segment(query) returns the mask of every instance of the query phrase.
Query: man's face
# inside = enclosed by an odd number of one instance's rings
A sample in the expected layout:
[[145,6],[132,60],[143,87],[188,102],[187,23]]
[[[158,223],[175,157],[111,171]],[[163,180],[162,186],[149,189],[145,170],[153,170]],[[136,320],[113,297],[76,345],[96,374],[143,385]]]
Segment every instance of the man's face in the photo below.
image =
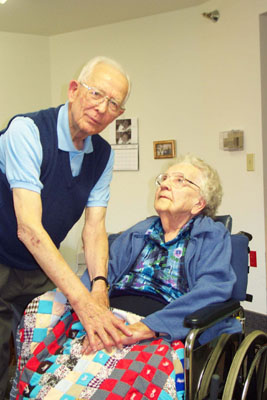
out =
[[[163,212],[171,218],[181,217],[181,219],[189,220],[195,215],[197,215],[205,206],[205,202],[200,194],[199,188],[185,180],[180,187],[175,187],[171,179],[169,178],[162,182],[155,195],[155,209],[161,217]],[[184,177],[193,182],[199,186],[201,183],[201,173],[199,169],[189,164],[184,163],[180,163],[169,168],[166,172],[166,174],[171,174],[181,172],[184,176]]]
[[[79,136],[84,138],[90,135],[98,134],[103,130],[116,118],[124,112],[120,108],[116,114],[110,112],[107,99],[98,104],[92,104],[88,95],[88,90],[76,81],[71,81],[69,88],[69,116],[70,128],[72,136],[79,134]],[[87,86],[96,88],[104,92],[107,97],[115,99],[120,104],[122,103],[127,93],[128,87],[128,82],[123,74],[112,66],[105,64],[97,64],[91,75],[85,83]]]

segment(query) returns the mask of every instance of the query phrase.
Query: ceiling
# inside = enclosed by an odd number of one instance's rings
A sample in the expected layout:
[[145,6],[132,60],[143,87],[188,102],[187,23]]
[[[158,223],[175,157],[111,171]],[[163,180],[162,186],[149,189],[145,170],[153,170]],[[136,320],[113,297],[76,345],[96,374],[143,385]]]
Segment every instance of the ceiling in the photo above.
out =
[[49,36],[102,25],[158,14],[195,6],[205,3],[208,0],[7,0],[6,4],[0,5],[0,31],[40,35]]

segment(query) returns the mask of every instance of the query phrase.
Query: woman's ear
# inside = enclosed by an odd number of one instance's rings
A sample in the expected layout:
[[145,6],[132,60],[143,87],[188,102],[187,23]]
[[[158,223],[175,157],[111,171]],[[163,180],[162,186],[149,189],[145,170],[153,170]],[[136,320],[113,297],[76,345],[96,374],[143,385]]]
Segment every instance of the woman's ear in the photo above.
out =
[[202,197],[201,196],[193,207],[191,212],[193,215],[197,215],[205,208],[206,204],[206,202],[204,198]]

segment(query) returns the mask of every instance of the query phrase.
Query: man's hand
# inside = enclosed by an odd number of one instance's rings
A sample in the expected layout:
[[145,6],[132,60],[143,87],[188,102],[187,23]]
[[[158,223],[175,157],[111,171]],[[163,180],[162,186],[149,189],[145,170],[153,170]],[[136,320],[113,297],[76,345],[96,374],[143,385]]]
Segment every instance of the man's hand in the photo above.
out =
[[108,302],[107,293],[99,290],[95,290],[89,293],[85,287],[85,292],[79,297],[79,301],[75,304],[72,305],[77,315],[87,334],[87,340],[85,340],[83,347],[83,351],[86,355],[99,349],[99,343],[102,342],[102,348],[105,348],[109,353],[114,345],[116,348],[122,348],[122,338],[131,336],[132,333],[122,320],[116,317],[108,308]]
[[[155,334],[155,332],[151,330],[146,325],[141,322],[140,322],[135,323],[130,325],[127,325],[127,327],[131,333],[131,336],[124,335],[121,331],[120,333],[121,339],[121,343],[124,345],[129,345],[134,344],[142,340],[153,338]],[[83,351],[86,355],[94,351],[91,347],[87,336],[86,336],[83,343]],[[103,350],[104,346],[102,342],[99,337],[95,334],[96,351]],[[113,341],[112,348],[116,347],[115,343]]]

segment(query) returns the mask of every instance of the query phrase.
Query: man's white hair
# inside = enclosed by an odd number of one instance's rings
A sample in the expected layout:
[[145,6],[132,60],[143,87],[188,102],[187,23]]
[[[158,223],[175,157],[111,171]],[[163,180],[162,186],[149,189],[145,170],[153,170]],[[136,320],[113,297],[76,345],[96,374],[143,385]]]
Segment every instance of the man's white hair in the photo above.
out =
[[81,71],[79,76],[78,79],[79,82],[86,82],[90,77],[95,67],[99,64],[103,64],[110,65],[122,73],[125,77],[128,83],[128,90],[126,95],[123,101],[123,105],[125,104],[130,94],[131,86],[130,78],[126,72],[120,64],[114,60],[113,59],[102,56],[97,56],[87,62]]

